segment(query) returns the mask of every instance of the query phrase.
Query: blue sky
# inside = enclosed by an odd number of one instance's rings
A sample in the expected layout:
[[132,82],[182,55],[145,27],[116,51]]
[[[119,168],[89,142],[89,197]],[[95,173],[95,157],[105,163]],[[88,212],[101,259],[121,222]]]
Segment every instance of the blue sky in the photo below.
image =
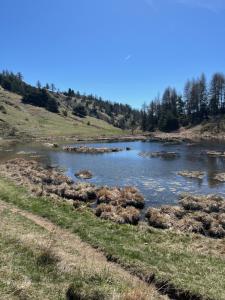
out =
[[144,101],[148,102],[169,85],[174,86],[181,91],[187,78],[192,78],[205,71],[208,78],[216,71],[225,72],[225,0],[40,0],[36,1],[28,0],[0,0],[0,69],[8,69],[16,72],[21,71],[28,82],[35,84],[39,78],[41,83],[52,82],[60,89],[71,87],[82,92],[92,93],[114,101],[124,102],[136,107],[140,107]]

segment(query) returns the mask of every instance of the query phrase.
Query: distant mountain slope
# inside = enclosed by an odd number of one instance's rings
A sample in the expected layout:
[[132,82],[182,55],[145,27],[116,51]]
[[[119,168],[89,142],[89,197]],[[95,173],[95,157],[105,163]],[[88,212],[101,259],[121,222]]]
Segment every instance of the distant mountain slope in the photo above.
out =
[[121,129],[117,128],[105,121],[93,117],[87,116],[83,118],[74,115],[71,110],[67,110],[67,114],[65,116],[63,112],[66,108],[62,100],[59,109],[59,113],[54,113],[49,111],[44,108],[22,103],[22,96],[5,90],[0,86],[0,136],[16,136],[20,135],[32,137],[53,137],[68,136],[91,137],[107,135],[106,136],[122,134],[124,133]]

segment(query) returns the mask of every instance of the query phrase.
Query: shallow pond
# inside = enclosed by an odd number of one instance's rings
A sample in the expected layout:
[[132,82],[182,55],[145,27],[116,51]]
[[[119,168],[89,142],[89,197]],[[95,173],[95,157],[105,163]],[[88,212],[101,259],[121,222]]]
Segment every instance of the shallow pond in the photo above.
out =
[[[216,158],[209,157],[203,152],[206,150],[221,150],[225,151],[225,144],[216,142],[211,142],[192,145],[185,143],[178,145],[165,145],[161,143],[153,142],[119,142],[117,143],[86,143],[94,147],[116,147],[123,148],[124,151],[115,153],[95,154],[80,154],[64,152],[61,148],[51,149],[41,145],[20,145],[12,147],[8,149],[0,149],[0,160],[5,160],[16,156],[23,157],[27,156],[32,158],[36,158],[49,165],[56,166],[64,170],[65,173],[76,180],[74,173],[83,169],[88,169],[95,175],[88,182],[94,183],[98,185],[121,186],[131,185],[135,186],[142,192],[145,197],[147,205],[156,206],[163,204],[176,204],[180,192],[188,192],[204,194],[211,193],[217,193],[225,196],[225,184],[213,181],[213,176],[219,172],[225,172],[225,158],[218,157]],[[154,151],[169,151],[177,152],[180,156],[170,159],[144,157],[139,154],[141,153],[156,152]],[[185,178],[176,173],[183,170],[196,171],[204,171],[205,175],[202,180]],[[126,147],[130,147],[131,151],[125,151]]]

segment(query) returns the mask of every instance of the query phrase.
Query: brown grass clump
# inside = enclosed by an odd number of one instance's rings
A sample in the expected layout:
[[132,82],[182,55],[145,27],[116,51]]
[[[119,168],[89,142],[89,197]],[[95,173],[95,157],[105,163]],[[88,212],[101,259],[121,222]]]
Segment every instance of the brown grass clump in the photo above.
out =
[[185,216],[185,217],[178,221],[174,227],[177,227],[179,230],[189,232],[199,233],[203,234],[204,232],[203,224],[199,221],[198,221],[193,218],[189,216]]
[[[96,214],[103,218],[112,220],[118,223],[124,223],[137,224],[141,215],[137,209],[142,209],[144,206],[144,198],[135,187],[114,188],[104,187],[99,188],[92,184],[83,182],[74,183],[71,179],[55,169],[50,167],[45,168],[36,161],[31,160],[31,161],[19,158],[20,159],[11,160],[2,165],[1,173],[10,178],[28,187],[35,195],[42,196],[47,196],[55,200],[65,199],[73,205],[75,209],[80,209],[81,205],[79,202],[89,203],[93,201],[97,201],[97,204],[108,204],[110,208],[110,212],[104,205],[104,210],[100,214],[101,207],[98,209]],[[83,171],[82,174],[89,175],[88,171]]]
[[124,224],[126,223],[135,225],[139,223],[140,218],[140,214],[139,210],[135,209],[134,207],[130,207],[124,208],[119,206],[115,206],[108,204],[101,204],[96,208],[95,212],[96,216],[97,216],[103,219],[107,219],[120,224]]
[[180,175],[184,177],[190,178],[203,179],[203,178],[205,174],[205,172],[197,171],[190,171],[184,170],[186,171],[182,171],[178,172],[178,175]]
[[138,190],[134,187],[116,188],[118,187],[112,188],[104,187],[100,189],[99,189],[97,193],[98,204],[99,203],[109,203],[116,206],[119,205],[124,207],[131,206],[141,209],[144,207],[144,199],[143,197]]
[[115,148],[99,147],[98,148],[83,146],[67,146],[63,147],[63,150],[68,152],[83,153],[96,154],[109,153],[122,151],[122,149],[113,147]]
[[91,179],[93,177],[92,173],[88,170],[80,170],[79,172],[75,173],[75,175],[77,178],[84,179]]
[[111,188],[111,189],[107,187],[102,187],[104,188],[99,189],[97,193],[98,203],[109,203],[117,200],[121,198],[121,194],[119,189],[115,188]]
[[149,225],[154,227],[163,229],[167,229],[172,227],[172,219],[170,215],[165,213],[166,214],[162,213],[159,209],[153,208],[149,208],[146,214],[146,216],[148,220]]
[[148,220],[149,225],[157,228],[166,229],[173,228],[182,231],[198,233],[215,238],[221,238],[225,237],[225,202],[223,198],[219,196],[215,195],[202,196],[187,194],[183,194],[179,203],[182,206],[171,207],[167,206],[163,206],[159,209],[151,208],[147,211],[146,216]]
[[218,173],[220,174],[216,174],[214,177],[214,180],[221,182],[225,182],[225,173]]
[[97,203],[99,204],[95,211],[96,216],[100,217],[104,219],[109,219],[117,223],[123,224],[127,223],[135,225],[139,222],[140,218],[140,213],[138,209],[142,209],[144,206],[144,198],[135,187],[115,188],[102,187],[97,192]]
[[95,186],[90,184],[80,183],[75,184],[71,179],[63,174],[59,171],[53,168],[49,167],[42,167],[37,161],[27,160],[19,158],[17,159],[11,160],[2,165],[1,173],[6,176],[12,178],[13,180],[25,185],[35,194],[39,196],[50,196],[53,198],[57,196],[70,200],[89,201],[96,199],[96,190]]

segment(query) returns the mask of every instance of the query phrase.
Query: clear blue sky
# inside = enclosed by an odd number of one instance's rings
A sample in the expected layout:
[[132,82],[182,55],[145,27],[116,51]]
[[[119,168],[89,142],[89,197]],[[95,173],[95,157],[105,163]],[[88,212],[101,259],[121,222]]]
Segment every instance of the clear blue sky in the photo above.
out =
[[71,87],[82,92],[91,93],[116,101],[127,103],[135,107],[140,107],[143,102],[150,100],[170,84],[181,90],[187,78],[191,78],[203,72],[209,77],[216,71],[225,72],[225,0],[36,0],[0,0],[0,69],[8,69],[16,72],[21,71],[28,82],[35,84],[39,78],[41,83],[52,82],[60,89]]

